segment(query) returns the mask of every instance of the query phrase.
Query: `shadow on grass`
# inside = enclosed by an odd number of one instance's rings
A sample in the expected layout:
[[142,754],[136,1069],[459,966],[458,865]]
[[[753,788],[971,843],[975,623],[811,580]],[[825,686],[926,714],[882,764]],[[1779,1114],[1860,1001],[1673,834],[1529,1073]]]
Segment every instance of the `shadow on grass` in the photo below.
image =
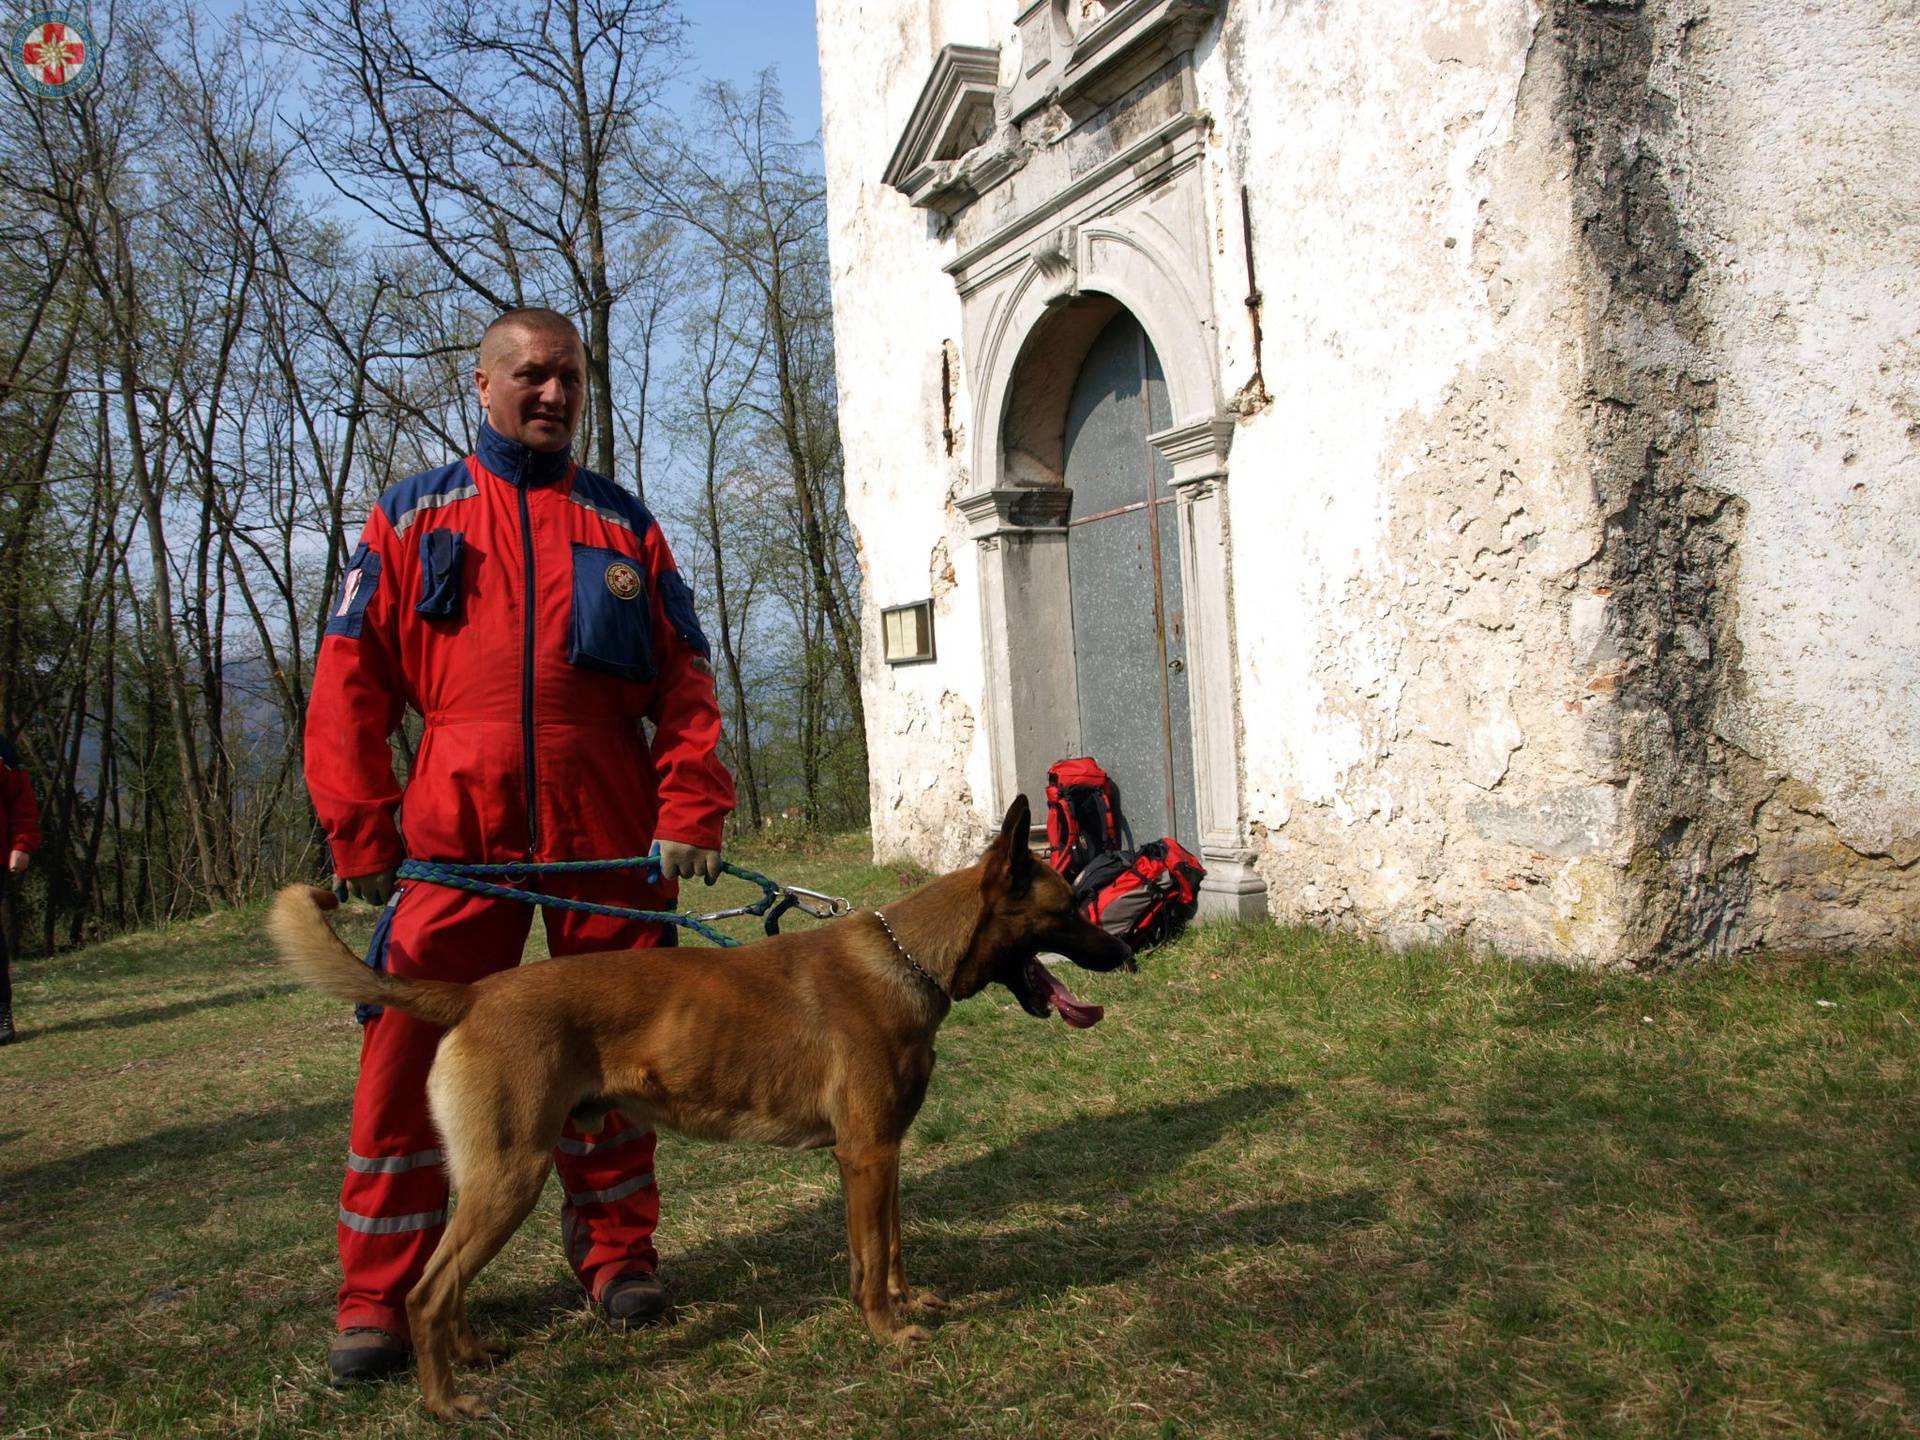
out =
[[233,1157],[248,1146],[328,1137],[337,1142],[343,1160],[351,1104],[344,1097],[268,1111],[237,1114],[209,1123],[174,1127],[23,1168],[0,1170],[0,1223],[25,1231],[12,1237],[10,1244],[27,1247],[65,1244],[64,1226],[27,1224],[49,1216],[69,1217],[75,1209],[75,1197],[106,1196],[125,1186],[190,1193],[206,1185],[209,1173],[227,1173],[234,1165]]
[[23,1033],[23,1040],[84,1031],[127,1029],[170,1020],[197,1013],[295,993],[304,989],[298,983],[287,983],[252,987],[140,1009],[37,1026]]
[[[1490,1433],[1489,1416],[1511,1415],[1514,1428],[1593,1436],[1740,1433],[1740,1406],[1758,1397],[1779,1407],[1780,1430],[1897,1434],[1912,1408],[1863,1426],[1875,1396],[1920,1394],[1920,1351],[1909,1355],[1920,1260],[1907,1238],[1920,1207],[1920,1131],[1904,1068],[1879,1051],[1800,1045],[1792,1059],[1711,1050],[1688,1036],[1574,1025],[1543,1005],[1549,1034],[1456,1059],[1442,1051],[1418,1081],[1384,1085],[1360,1052],[1339,1079],[1365,1083],[1321,1093],[1303,1115],[1292,1087],[1265,1083],[1049,1125],[982,1154],[907,1175],[902,1191],[909,1277],[951,1301],[948,1319],[1045,1317],[1071,1291],[1113,1285],[1119,1295],[1092,1304],[1133,1310],[1115,1367],[1179,1361],[1231,1409],[1248,1396],[1281,1396],[1298,1434]],[[846,1295],[845,1229],[837,1182],[753,1232],[678,1245],[669,1166],[666,1260],[687,1317],[676,1330],[635,1343],[611,1336],[539,1349],[537,1391],[590,1393],[626,1344],[639,1364],[673,1364],[761,1325],[831,1312],[847,1343],[866,1343]],[[187,1191],[252,1146],[338,1153],[348,1114],[345,1097],[173,1129],[0,1175],[8,1245],[39,1246],[81,1198],[119,1186]],[[516,1343],[582,1308],[573,1280],[556,1264],[552,1281],[477,1296],[473,1316],[487,1337]],[[1301,1131],[1303,1160],[1265,1192],[1240,1169],[1201,1179],[1240,1139]],[[1223,1417],[1219,1433],[1263,1433],[1257,1417]]]
[[[1304,1414],[1302,1432],[1408,1435],[1484,1432],[1488,1414],[1507,1413],[1518,1431],[1606,1436],[1743,1434],[1745,1406],[1777,1407],[1782,1432],[1902,1434],[1901,1416],[1862,1427],[1859,1417],[1891,1395],[1920,1393],[1920,1362],[1909,1343],[1920,1270],[1908,1236],[1920,1186],[1920,1140],[1902,1118],[1900,1083],[1863,1065],[1832,1094],[1833,1078],[1776,1071],[1757,1096],[1727,1084],[1728,1058],[1708,1059],[1692,1041],[1645,1039],[1630,1050],[1595,1029],[1583,1043],[1511,1053],[1474,1078],[1466,1116],[1380,1114],[1356,1123],[1351,1148],[1409,1183],[1384,1223],[1235,1285],[1232,1295],[1274,1345],[1271,1372],[1235,1367],[1232,1381],[1289,1388]],[[1177,1302],[1155,1316],[1154,1348],[1172,1352],[1200,1328],[1194,1305]]]
[[[903,1187],[908,1276],[949,1299],[947,1319],[1053,1311],[1054,1296],[1114,1284],[1137,1319],[1124,1364],[1171,1359],[1210,1376],[1218,1395],[1286,1394],[1300,1432],[1385,1435],[1486,1432],[1488,1415],[1511,1414],[1519,1427],[1588,1435],[1737,1434],[1756,1396],[1779,1405],[1791,1428],[1895,1435],[1913,1412],[1886,1397],[1920,1393],[1920,1352],[1908,1353],[1920,1264],[1907,1238],[1920,1187],[1920,1134],[1899,1078],[1865,1056],[1853,1072],[1781,1070],[1759,1097],[1726,1086],[1726,1071],[1685,1040],[1640,1039],[1631,1051],[1597,1032],[1582,1044],[1509,1053],[1463,1075],[1442,1064],[1428,1083],[1450,1106],[1365,1105],[1316,1118],[1317,1141],[1345,1152],[1355,1178],[1316,1193],[1297,1182],[1269,1200],[1240,1182],[1169,1187],[1163,1177],[1239,1130],[1271,1134],[1287,1125],[1292,1091],[1267,1085],[1050,1126],[981,1156],[908,1177]],[[675,1251],[670,1225],[664,1236],[671,1281],[690,1309],[680,1328],[647,1342],[650,1363],[673,1364],[754,1327],[840,1310],[850,1340],[860,1329],[846,1301],[845,1234],[837,1191],[764,1230]],[[579,1307],[574,1294],[544,1287],[474,1307],[483,1330],[512,1337]],[[552,1379],[589,1385],[608,1354],[599,1344],[565,1348]]]
[[[1024,1136],[988,1154],[902,1180],[902,1201],[909,1279],[942,1292],[956,1317],[1027,1305],[1065,1289],[1106,1284],[1242,1245],[1267,1245],[1311,1236],[1378,1216],[1378,1200],[1369,1190],[1247,1206],[1167,1212],[1165,1201],[1136,1198],[1160,1176],[1242,1124],[1265,1124],[1297,1094],[1289,1085],[1245,1086],[1214,1097],[1068,1121]],[[834,1295],[843,1303],[847,1282],[844,1213],[837,1183],[831,1198],[800,1207],[784,1224],[675,1251],[670,1227],[662,1233],[669,1277],[681,1301],[703,1305],[699,1319],[681,1324],[665,1342],[671,1352],[692,1351],[757,1322],[814,1311]],[[476,1325],[509,1334],[549,1324],[579,1305],[578,1290],[568,1282],[474,1303]],[[1083,1216],[982,1236],[1004,1214],[1034,1204],[1085,1211]]]

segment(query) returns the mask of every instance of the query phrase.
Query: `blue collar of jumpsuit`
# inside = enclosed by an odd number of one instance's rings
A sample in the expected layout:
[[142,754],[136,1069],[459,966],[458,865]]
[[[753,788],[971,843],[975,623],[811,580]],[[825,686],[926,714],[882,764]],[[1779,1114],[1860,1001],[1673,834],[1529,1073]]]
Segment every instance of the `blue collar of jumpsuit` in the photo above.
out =
[[490,472],[512,484],[538,486],[558,481],[566,474],[572,463],[570,451],[541,452],[503,436],[483,419],[476,445],[475,452],[482,465]]

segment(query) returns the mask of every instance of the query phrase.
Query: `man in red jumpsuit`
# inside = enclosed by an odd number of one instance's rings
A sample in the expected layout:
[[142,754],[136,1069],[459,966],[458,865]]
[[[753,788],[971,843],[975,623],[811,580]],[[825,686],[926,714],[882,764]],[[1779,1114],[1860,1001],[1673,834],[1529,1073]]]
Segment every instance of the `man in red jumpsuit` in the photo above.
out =
[[[679,878],[719,874],[722,825],[734,802],[732,780],[715,756],[721,723],[707,650],[689,591],[653,518],[632,494],[569,459],[585,383],[584,349],[572,322],[552,311],[509,311],[483,337],[475,381],[486,416],[473,456],[402,481],[381,495],[327,614],[306,727],[306,779],[339,873],[357,896],[384,905],[367,961],[396,973],[469,982],[519,962],[534,907],[420,882],[393,883],[402,856],[465,862],[592,859],[641,855],[658,839],[665,873],[656,887],[634,870],[545,877],[547,892],[650,909],[673,909]],[[337,1384],[377,1378],[403,1366],[411,1353],[404,1302],[444,1230],[449,1188],[423,1088],[442,1030],[391,1011],[367,1018],[337,1230],[344,1275],[328,1367]],[[651,1238],[658,1216],[653,1133],[614,1115],[591,1137],[568,1130],[556,1151],[568,1261],[610,1322],[647,1324],[671,1314]],[[549,908],[542,914],[553,955],[675,943],[672,928]],[[388,746],[406,705],[424,716],[424,732],[403,797]]]
[[[0,734],[0,854],[5,854],[5,869],[0,871],[0,899],[4,899],[10,877],[24,873],[41,839],[37,801],[28,773],[10,738]],[[10,957],[6,923],[0,923],[0,1045],[11,1044],[17,1038],[12,1012]]]

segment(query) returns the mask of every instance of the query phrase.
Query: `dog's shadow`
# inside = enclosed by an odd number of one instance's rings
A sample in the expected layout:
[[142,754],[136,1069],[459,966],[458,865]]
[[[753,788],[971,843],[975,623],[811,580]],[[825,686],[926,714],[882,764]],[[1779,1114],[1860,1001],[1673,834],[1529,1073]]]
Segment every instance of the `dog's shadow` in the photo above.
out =
[[304,987],[293,982],[258,985],[204,997],[194,997],[158,1005],[38,1026],[29,1032],[28,1038],[101,1030],[129,1029],[200,1014],[213,1009],[230,1007],[300,992]]
[[[1254,1202],[1224,1210],[1184,1210],[1144,1191],[1237,1126],[1291,1102],[1296,1093],[1290,1086],[1255,1084],[1203,1099],[1067,1121],[1027,1135],[985,1155],[902,1178],[902,1205],[909,1280],[940,1291],[949,1302],[946,1321],[1025,1307],[1063,1290],[1178,1270],[1187,1260],[1241,1246],[1305,1240],[1378,1216],[1378,1198],[1368,1191]],[[685,1308],[681,1325],[659,1337],[655,1360],[671,1359],[746,1329],[846,1304],[847,1269],[844,1212],[836,1181],[829,1197],[797,1208],[783,1224],[665,1254],[668,1278]],[[566,1283],[474,1300],[474,1322],[494,1338],[517,1339],[583,1310],[579,1290]],[[1005,1213],[1038,1203],[1059,1217],[1011,1231],[996,1224]]]

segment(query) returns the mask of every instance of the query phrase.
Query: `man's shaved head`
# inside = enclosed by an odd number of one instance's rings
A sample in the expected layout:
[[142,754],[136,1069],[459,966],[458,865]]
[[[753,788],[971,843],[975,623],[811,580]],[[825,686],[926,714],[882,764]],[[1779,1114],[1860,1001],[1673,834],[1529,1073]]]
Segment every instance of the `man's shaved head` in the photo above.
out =
[[508,311],[489,325],[482,338],[475,377],[479,398],[494,431],[540,452],[559,452],[568,448],[580,418],[585,389],[586,354],[577,329],[567,316],[547,308],[523,308]]
[[569,317],[553,309],[542,307],[522,307],[506,311],[492,322],[483,333],[479,349],[479,369],[492,370],[501,363],[500,353],[508,337],[528,333],[567,336],[584,351],[584,346],[577,328]]

